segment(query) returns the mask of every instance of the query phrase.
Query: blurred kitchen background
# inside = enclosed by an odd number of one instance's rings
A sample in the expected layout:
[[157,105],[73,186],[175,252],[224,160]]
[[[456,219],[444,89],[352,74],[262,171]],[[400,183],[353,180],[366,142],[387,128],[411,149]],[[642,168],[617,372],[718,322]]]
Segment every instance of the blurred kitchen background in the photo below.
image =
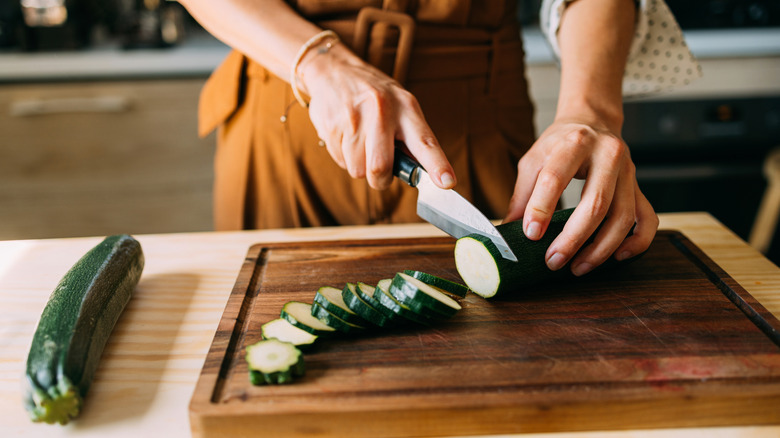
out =
[[[117,233],[160,233],[211,230],[211,187],[214,135],[200,140],[196,134],[198,92],[204,81],[230,49],[203,31],[177,2],[160,0],[0,0],[0,239],[90,236]],[[777,215],[780,209],[780,158],[772,154],[780,145],[780,0],[667,0],[683,29],[689,46],[702,65],[704,78],[681,90],[625,102],[624,138],[631,147],[641,187],[658,212],[707,211],[778,263],[780,250]],[[553,118],[557,96],[558,69],[537,26],[538,0],[520,1],[532,94],[537,106],[536,124],[541,131]],[[565,203],[576,203],[575,187],[566,195]]]

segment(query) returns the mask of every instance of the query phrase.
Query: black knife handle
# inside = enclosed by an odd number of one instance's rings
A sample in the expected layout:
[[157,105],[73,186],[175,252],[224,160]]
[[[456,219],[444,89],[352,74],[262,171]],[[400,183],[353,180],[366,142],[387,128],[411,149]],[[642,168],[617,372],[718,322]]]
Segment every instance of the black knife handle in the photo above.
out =
[[397,148],[396,147],[394,156],[393,175],[394,175],[412,187],[415,187],[419,181],[418,169],[421,168],[420,164]]

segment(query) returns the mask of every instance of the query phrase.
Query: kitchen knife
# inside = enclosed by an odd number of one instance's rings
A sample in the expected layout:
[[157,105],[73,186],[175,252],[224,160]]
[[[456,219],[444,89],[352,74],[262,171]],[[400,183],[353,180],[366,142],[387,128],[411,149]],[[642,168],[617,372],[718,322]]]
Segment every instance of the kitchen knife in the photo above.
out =
[[396,148],[395,152],[393,174],[409,185],[418,189],[417,212],[419,216],[455,238],[459,238],[474,233],[478,233],[487,237],[495,244],[504,258],[516,262],[516,257],[494,225],[472,204],[453,190],[446,190],[435,186],[427,172],[414,160]]

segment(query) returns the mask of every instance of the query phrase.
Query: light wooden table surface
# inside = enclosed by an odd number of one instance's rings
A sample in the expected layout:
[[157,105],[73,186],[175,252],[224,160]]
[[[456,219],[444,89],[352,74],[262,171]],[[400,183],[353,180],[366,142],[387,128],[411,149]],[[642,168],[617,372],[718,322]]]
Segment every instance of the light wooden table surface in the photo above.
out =
[[[135,294],[112,334],[80,418],[66,427],[30,423],[22,406],[20,383],[29,346],[41,312],[54,288],[64,274],[83,254],[100,241],[100,237],[17,241],[0,241],[0,437],[68,436],[91,437],[185,437],[190,435],[188,405],[217,325],[247,250],[252,243],[266,242],[436,236],[443,234],[428,224],[409,225],[153,235],[136,236],[145,251],[146,265]],[[780,315],[780,270],[706,213],[661,214],[661,228],[680,230],[775,315]],[[780,425],[719,428],[674,429],[550,434],[528,436],[593,438],[598,437],[780,437]]]

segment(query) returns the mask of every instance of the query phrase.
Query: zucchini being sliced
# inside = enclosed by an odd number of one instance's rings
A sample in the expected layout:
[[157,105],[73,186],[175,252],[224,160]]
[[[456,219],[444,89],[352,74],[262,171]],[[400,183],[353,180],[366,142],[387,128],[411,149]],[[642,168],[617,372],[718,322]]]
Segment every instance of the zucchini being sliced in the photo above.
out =
[[246,347],[246,359],[250,372],[250,381],[256,385],[265,383],[270,384],[282,384],[292,382],[295,377],[303,376],[305,369],[302,352],[292,344],[275,339],[267,339]]
[[35,333],[27,359],[25,377],[23,381],[23,394],[25,406],[32,420],[38,422],[65,424],[80,414],[80,409],[99,364],[99,360],[115,324],[119,318],[139,280],[144,266],[144,256],[139,242],[129,235],[114,235],[106,238],[82,257],[64,276],[50,297],[43,311]]
[[430,315],[425,312],[416,311],[410,308],[396,299],[389,290],[393,279],[380,280],[375,289],[374,297],[381,305],[390,311],[406,320],[425,325],[432,325],[434,320]]
[[281,341],[290,343],[302,350],[310,348],[319,337],[313,334],[293,325],[287,319],[278,318],[262,325],[261,330],[263,339],[276,339]]
[[[545,255],[548,248],[556,237],[560,234],[574,210],[572,208],[555,212],[545,233],[540,240],[532,241],[525,236],[522,227],[522,221],[516,221],[496,226],[518,259],[514,262],[504,259],[493,243],[486,237],[474,234],[460,238],[456,243],[454,254],[457,270],[470,289],[485,299],[509,293],[520,292],[523,288],[544,282],[556,281],[574,278],[568,264],[557,271],[550,270],[545,263]],[[622,263],[611,258],[599,267],[599,270]],[[591,243],[598,229],[584,244]],[[635,260],[638,255],[628,260]]]
[[[367,325],[368,323],[364,318],[348,307],[342,295],[342,290],[329,286],[325,286],[318,289],[314,299],[314,304],[317,304],[329,312],[341,319],[351,324],[358,325]],[[351,285],[354,289],[354,284]]]
[[525,287],[559,277],[571,276],[570,270],[565,267],[557,271],[550,270],[545,264],[545,254],[549,246],[562,230],[574,209],[568,209],[555,212],[543,237],[536,242],[525,237],[520,220],[496,226],[518,259],[514,262],[504,259],[493,243],[486,237],[476,234],[468,235],[457,240],[454,252],[457,270],[470,289],[484,298],[489,298],[509,292],[516,292]]
[[342,291],[342,298],[347,306],[353,311],[359,315],[365,320],[378,327],[386,327],[392,324],[389,318],[360,297],[357,292],[357,288],[365,289],[365,293],[370,293],[376,288],[360,282],[356,285],[353,283],[348,283]]
[[312,304],[294,301],[290,301],[283,305],[281,312],[281,318],[285,319],[291,324],[296,327],[318,336],[326,336],[335,333],[335,329],[321,321],[312,315]]
[[442,290],[445,293],[461,298],[467,297],[468,287],[462,284],[441,278],[437,276],[419,271],[411,270],[405,270],[404,273],[422,281],[427,284]]
[[403,273],[399,273],[394,277],[388,291],[400,302],[416,312],[433,316],[453,317],[461,308],[460,304],[442,292],[418,279],[414,278],[407,274]]

